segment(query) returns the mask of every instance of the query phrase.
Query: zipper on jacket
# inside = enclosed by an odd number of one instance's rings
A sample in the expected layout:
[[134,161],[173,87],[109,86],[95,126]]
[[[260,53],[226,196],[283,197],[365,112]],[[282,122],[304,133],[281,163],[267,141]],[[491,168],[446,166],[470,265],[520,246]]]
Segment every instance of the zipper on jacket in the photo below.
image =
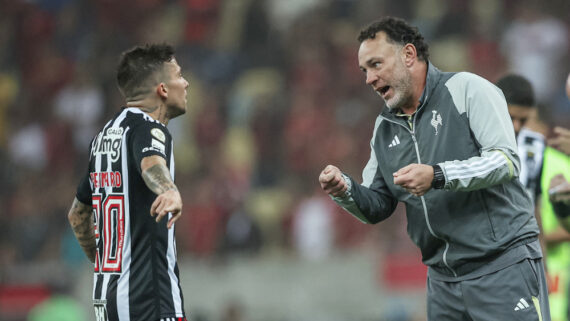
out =
[[[427,227],[431,234],[436,238],[442,240],[445,244],[445,248],[442,257],[442,259],[446,267],[452,272],[455,277],[457,277],[456,272],[451,268],[447,261],[447,255],[449,248],[449,242],[442,238],[437,235],[433,230],[430,223],[426,204],[424,195],[420,197],[422,205],[424,211],[424,215]],[[417,157],[418,161],[418,164],[422,164],[420,156],[418,144],[415,135],[415,131],[410,131],[416,152]],[[415,116],[413,122],[415,128]]]
[[[447,261],[447,255],[450,246],[448,241],[437,235],[433,230],[430,223],[426,204],[424,196],[420,196],[424,213],[424,217],[429,231],[432,236],[444,242],[445,244],[445,248],[442,257],[443,262],[446,267],[452,272],[455,277],[457,277],[455,270],[451,268]],[[410,133],[413,140],[417,158],[418,164],[422,164],[419,151],[419,147],[415,135],[415,123],[416,117],[414,114],[411,124],[411,129],[405,126],[405,125],[394,120],[383,117],[383,119],[387,121],[403,127]],[[417,109],[419,110],[422,106]]]

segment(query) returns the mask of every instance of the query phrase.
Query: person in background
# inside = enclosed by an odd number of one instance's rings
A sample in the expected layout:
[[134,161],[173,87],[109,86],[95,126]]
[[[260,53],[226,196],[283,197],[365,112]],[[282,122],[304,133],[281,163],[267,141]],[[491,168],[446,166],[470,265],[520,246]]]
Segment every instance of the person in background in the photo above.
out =
[[538,132],[526,127],[527,121],[537,115],[533,88],[529,81],[520,75],[508,74],[499,79],[496,84],[502,91],[506,100],[509,114],[513,123],[521,165],[519,179],[527,189],[534,202],[541,195],[540,184],[540,175],[542,168],[542,161],[544,150],[546,144],[544,135]]
[[568,319],[570,274],[570,233],[568,229],[567,218],[568,200],[570,193],[570,187],[568,183],[570,176],[570,156],[548,145],[545,150],[541,184],[543,192],[541,199],[541,213],[545,240],[547,245],[547,256],[550,292],[549,296],[551,307],[552,319],[556,321],[567,321]]
[[410,238],[421,248],[423,262],[428,266],[427,295],[427,316],[429,321],[484,320],[550,320],[546,281],[541,249],[538,239],[539,229],[533,213],[531,199],[518,179],[520,166],[514,132],[504,97],[498,88],[483,78],[467,72],[447,73],[438,70],[429,60],[428,47],[418,30],[400,18],[384,17],[360,31],[358,62],[369,86],[383,99],[386,105],[376,120],[372,139],[370,158],[363,172],[363,183],[359,184],[336,166],[327,165],[319,176],[320,185],[340,206],[365,223],[377,223],[389,217],[394,211],[398,202],[405,203]]
[[521,167],[519,175],[519,179],[526,188],[533,201],[536,216],[539,227],[541,224],[540,212],[538,201],[541,194],[541,189],[540,185],[543,159],[544,150],[546,146],[545,138],[543,134],[526,126],[538,117],[534,93],[531,83],[525,78],[519,75],[513,74],[509,74],[500,78],[496,84],[498,88],[502,90],[506,100],[509,114],[511,118],[515,132],[520,160]]
[[[559,174],[554,175],[548,184],[549,188],[549,198],[552,203],[554,211],[565,229],[570,232],[570,177],[569,179],[570,171],[570,130],[562,127],[555,127],[553,131],[554,135],[552,138],[548,139],[548,145],[561,153],[565,154],[566,157],[560,154],[556,154],[565,161],[565,169],[561,169]],[[570,100],[570,75],[569,73],[566,83],[566,94]]]
[[[544,206],[544,215],[541,214],[541,204],[546,201],[541,199],[541,182],[543,167],[543,158],[546,146],[545,138],[543,134],[526,127],[527,123],[532,123],[537,116],[533,87],[527,79],[519,75],[509,74],[498,80],[496,84],[503,92],[514,127],[521,161],[521,169],[519,178],[529,193],[534,202],[535,214],[540,227],[542,236],[540,238],[543,243],[543,250],[546,256],[545,261],[548,267],[549,293],[549,301],[552,320],[560,321],[566,320],[567,300],[567,290],[569,267],[568,251],[570,247],[565,241],[570,240],[570,234],[562,229],[550,206]],[[543,170],[548,174],[552,168],[552,164]],[[552,156],[548,156],[550,164]]]

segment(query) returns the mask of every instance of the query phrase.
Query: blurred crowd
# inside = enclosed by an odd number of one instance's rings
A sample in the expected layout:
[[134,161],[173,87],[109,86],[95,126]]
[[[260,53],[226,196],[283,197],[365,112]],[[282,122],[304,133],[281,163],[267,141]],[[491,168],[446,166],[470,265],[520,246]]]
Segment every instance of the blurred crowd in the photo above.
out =
[[[360,27],[383,15],[401,16],[420,28],[430,45],[431,61],[443,71],[472,71],[494,82],[508,70],[529,78],[536,91],[542,120],[550,126],[570,124],[570,104],[564,92],[565,77],[570,69],[570,3],[566,0],[544,2],[532,0],[404,0],[396,1],[360,0],[124,0],[58,0],[0,1],[0,237],[0,284],[30,282],[30,276],[19,272],[32,266],[55,265],[66,271],[86,261],[68,226],[66,215],[80,177],[86,171],[89,142],[98,128],[124,105],[114,79],[119,53],[137,44],[165,41],[175,46],[185,78],[189,80],[188,113],[168,124],[175,140],[176,182],[184,199],[184,214],[177,224],[178,255],[221,262],[230,255],[256,255],[277,251],[312,259],[371,243],[395,252],[406,231],[402,220],[372,229],[345,214],[318,188],[317,176],[326,163],[339,164],[357,178],[369,157],[373,120],[382,108],[381,102],[364,83],[364,76],[357,66],[357,35]],[[47,282],[52,276],[39,274],[31,279]]]

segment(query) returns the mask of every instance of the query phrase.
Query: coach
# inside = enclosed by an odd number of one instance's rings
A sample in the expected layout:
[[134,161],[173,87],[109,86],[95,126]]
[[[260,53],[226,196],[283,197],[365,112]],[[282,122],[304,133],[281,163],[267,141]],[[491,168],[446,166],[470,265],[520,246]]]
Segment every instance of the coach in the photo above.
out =
[[428,321],[474,320],[478,321],[513,320],[550,320],[542,253],[537,238],[539,232],[530,199],[517,177],[520,167],[513,127],[504,97],[500,90],[485,79],[467,72],[453,73],[441,72],[429,62],[428,47],[420,33],[401,19],[386,17],[372,24],[360,32],[358,62],[367,82],[387,105],[377,118],[371,144],[370,159],[363,172],[363,183],[359,184],[334,166],[328,164],[319,177],[320,186],[342,207],[365,223],[377,223],[391,216],[398,202],[405,203],[408,222],[408,234],[421,250],[423,261],[428,267],[427,296]]

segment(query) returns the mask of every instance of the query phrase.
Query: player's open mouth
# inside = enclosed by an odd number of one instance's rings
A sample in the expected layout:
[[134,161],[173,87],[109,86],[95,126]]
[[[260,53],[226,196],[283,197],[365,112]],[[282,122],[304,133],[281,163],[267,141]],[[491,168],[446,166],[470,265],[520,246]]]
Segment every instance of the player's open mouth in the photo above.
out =
[[385,86],[380,88],[379,88],[378,92],[383,96],[385,95],[390,88],[390,86]]

